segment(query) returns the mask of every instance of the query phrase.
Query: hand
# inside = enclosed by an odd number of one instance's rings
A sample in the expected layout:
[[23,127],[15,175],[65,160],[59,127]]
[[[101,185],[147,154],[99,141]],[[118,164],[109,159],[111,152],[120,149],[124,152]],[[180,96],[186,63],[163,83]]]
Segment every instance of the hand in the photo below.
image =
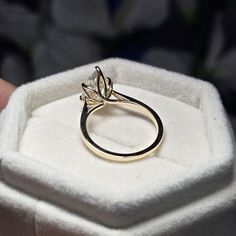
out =
[[13,93],[16,88],[14,85],[8,82],[1,79],[0,80],[0,112],[4,109],[7,104],[10,97],[12,93]]

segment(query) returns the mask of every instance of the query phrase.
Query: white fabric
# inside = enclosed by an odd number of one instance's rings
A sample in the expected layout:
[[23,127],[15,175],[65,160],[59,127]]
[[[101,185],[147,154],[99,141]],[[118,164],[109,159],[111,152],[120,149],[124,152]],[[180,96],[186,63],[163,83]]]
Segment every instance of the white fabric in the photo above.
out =
[[[28,121],[19,146],[19,151],[24,154],[46,164],[64,171],[75,174],[79,174],[81,178],[85,178],[89,182],[93,182],[97,180],[96,176],[100,175],[99,181],[106,181],[99,184],[109,184],[109,182],[125,181],[124,188],[128,189],[127,180],[134,187],[137,182],[137,174],[143,179],[147,179],[142,183],[151,183],[154,177],[160,179],[160,183],[158,185],[162,183],[162,178],[166,178],[171,172],[187,170],[200,163],[207,161],[212,158],[209,148],[204,123],[204,118],[201,110],[176,100],[147,91],[122,85],[115,85],[115,89],[122,93],[131,95],[135,98],[144,102],[157,111],[163,121],[165,132],[165,137],[160,149],[155,155],[143,161],[133,163],[124,167],[124,164],[112,163],[99,159],[88,151],[80,139],[79,126],[79,119],[82,111],[83,103],[79,101],[79,96],[75,95],[64,98],[40,107],[34,111]],[[122,151],[130,152],[144,147],[151,143],[156,133],[155,128],[150,121],[143,116],[135,116],[133,113],[118,107],[111,107],[107,107],[94,114],[90,127],[90,135],[101,145],[106,148],[117,152]],[[94,171],[88,173],[89,168]],[[117,189],[123,186],[116,185]]]
[[[0,147],[1,173],[2,181],[13,185],[46,202],[42,212],[37,208],[41,225],[51,224],[50,228],[59,231],[61,227],[53,218],[57,215],[62,222],[66,213],[54,211],[54,203],[66,207],[68,216],[81,223],[85,220],[77,218],[79,214],[94,224],[94,234],[101,235],[111,231],[118,234],[118,230],[111,230],[110,227],[129,229],[130,236],[139,231],[144,235],[164,234],[172,230],[176,233],[194,223],[195,219],[211,218],[211,214],[217,209],[221,214],[235,204],[232,192],[232,182],[234,151],[232,138],[218,94],[214,88],[207,83],[174,73],[120,59],[110,59],[98,63],[108,76],[115,79],[115,89],[143,101],[156,110],[164,122],[165,136],[162,146],[153,156],[138,162],[123,164],[108,162],[93,156],[82,143],[79,134],[79,120],[82,104],[79,100],[80,84],[93,70],[94,65],[89,65],[25,85],[14,93],[3,115]],[[94,138],[105,147],[118,151],[129,151],[148,143],[154,135],[152,125],[142,117],[136,117],[119,109],[106,109],[96,114],[90,127]],[[47,235],[45,231],[48,227],[40,227],[41,233],[37,235]],[[190,220],[183,220],[180,227],[178,220],[181,216]],[[71,230],[78,233],[76,226],[70,223]],[[224,196],[223,201],[220,196],[215,206],[216,194]],[[200,199],[205,199],[205,207],[201,208]],[[152,226],[143,222],[153,222]],[[70,216],[71,209],[75,215]],[[85,235],[93,234],[86,231]],[[105,114],[106,120],[101,119]]]
[[236,234],[235,219],[235,209],[233,206],[235,197],[234,192],[235,185],[228,188],[193,204],[164,215],[142,223],[137,226],[123,229],[117,229],[109,228],[91,221],[76,214],[40,200],[35,199],[12,188],[4,184],[0,183],[0,231],[1,235],[22,236],[49,236],[53,235],[62,236],[92,235],[101,236],[134,236],[138,235],[147,236],[151,236],[155,235],[162,236],[180,236],[184,235],[199,236],[207,236],[211,235],[218,236],[232,236]]

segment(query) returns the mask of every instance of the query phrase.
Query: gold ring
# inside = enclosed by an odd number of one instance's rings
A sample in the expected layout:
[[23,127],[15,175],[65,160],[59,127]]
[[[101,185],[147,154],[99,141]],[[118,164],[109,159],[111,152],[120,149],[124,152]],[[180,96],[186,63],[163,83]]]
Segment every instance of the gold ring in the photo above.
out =
[[[126,162],[138,160],[148,156],[154,152],[159,146],[163,138],[164,131],[162,122],[160,118],[156,112],[152,108],[138,100],[113,90],[113,84],[112,80],[108,77],[104,77],[104,76],[101,70],[98,66],[95,66],[95,72],[87,79],[85,83],[82,83],[83,92],[80,98],[84,103],[83,109],[81,114],[80,123],[80,127],[82,139],[85,145],[94,153],[98,156],[111,161]],[[88,132],[87,128],[88,118],[95,112],[100,109],[106,105],[122,105],[129,106],[133,108],[138,112],[148,117],[154,124],[157,130],[157,133],[154,141],[146,148],[140,151],[135,152],[131,153],[119,153],[115,152],[105,149],[94,142],[91,138]]]

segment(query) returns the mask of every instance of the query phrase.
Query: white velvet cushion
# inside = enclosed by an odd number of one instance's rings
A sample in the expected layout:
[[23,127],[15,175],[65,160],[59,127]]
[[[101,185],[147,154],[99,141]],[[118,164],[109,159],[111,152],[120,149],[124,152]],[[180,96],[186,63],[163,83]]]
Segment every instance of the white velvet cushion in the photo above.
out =
[[[145,220],[159,217],[163,214],[193,203],[203,197],[228,187],[232,180],[233,160],[233,146],[230,132],[218,94],[214,88],[207,83],[163,70],[140,64],[118,59],[111,59],[98,63],[105,73],[119,83],[114,86],[119,91],[141,100],[156,110],[163,120],[165,129],[165,139],[160,149],[151,157],[141,161],[123,164],[108,162],[93,156],[82,143],[79,134],[79,117],[82,104],[79,100],[80,84],[93,70],[94,65],[89,65],[41,80],[18,89],[13,96],[3,116],[3,125],[1,135],[1,170],[2,178],[5,182],[16,186],[33,195],[51,203],[57,203],[67,209],[78,213],[99,224],[104,224],[110,227],[131,227]],[[118,118],[110,114],[111,110],[98,113],[94,118],[91,130],[94,138],[105,146],[115,150],[131,150],[135,147],[148,143],[153,135],[153,127],[147,120],[128,114],[124,115],[120,110],[114,109]],[[102,121],[102,116],[106,114],[106,120]],[[121,126],[122,121],[125,125]]]
[[[75,95],[64,98],[40,107],[33,112],[27,123],[27,126],[20,141],[19,152],[36,160],[66,172],[78,175],[89,183],[93,182],[95,185],[108,186],[109,191],[114,191],[123,187],[125,192],[129,191],[130,186],[135,186],[138,195],[142,194],[142,191],[146,191],[149,184],[152,186],[153,179],[157,179],[157,185],[162,185],[164,179],[174,172],[185,171],[204,161],[210,161],[212,157],[209,148],[203,119],[202,111],[198,109],[179,101],[144,90],[122,85],[116,85],[115,88],[122,93],[130,95],[144,102],[153,108],[162,117],[165,130],[165,138],[160,150],[148,158],[142,161],[126,164],[120,164],[112,162],[108,162],[94,156],[83,144],[81,140],[80,133],[79,121],[83,104],[79,99],[79,95]],[[90,129],[91,135],[99,144],[105,147],[119,152],[130,151],[134,151],[143,147],[152,141],[156,132],[151,122],[143,117],[138,116],[115,106],[116,107],[107,107],[94,115]],[[143,181],[137,185],[137,178],[141,178]],[[146,185],[145,189],[142,184]]]

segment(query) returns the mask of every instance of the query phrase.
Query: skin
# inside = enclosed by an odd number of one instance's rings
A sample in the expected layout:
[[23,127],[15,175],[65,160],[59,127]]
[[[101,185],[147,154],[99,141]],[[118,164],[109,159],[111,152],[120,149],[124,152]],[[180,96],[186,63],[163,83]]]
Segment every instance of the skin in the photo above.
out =
[[0,112],[4,109],[7,104],[9,99],[11,95],[14,91],[17,88],[14,85],[2,79],[0,79]]

